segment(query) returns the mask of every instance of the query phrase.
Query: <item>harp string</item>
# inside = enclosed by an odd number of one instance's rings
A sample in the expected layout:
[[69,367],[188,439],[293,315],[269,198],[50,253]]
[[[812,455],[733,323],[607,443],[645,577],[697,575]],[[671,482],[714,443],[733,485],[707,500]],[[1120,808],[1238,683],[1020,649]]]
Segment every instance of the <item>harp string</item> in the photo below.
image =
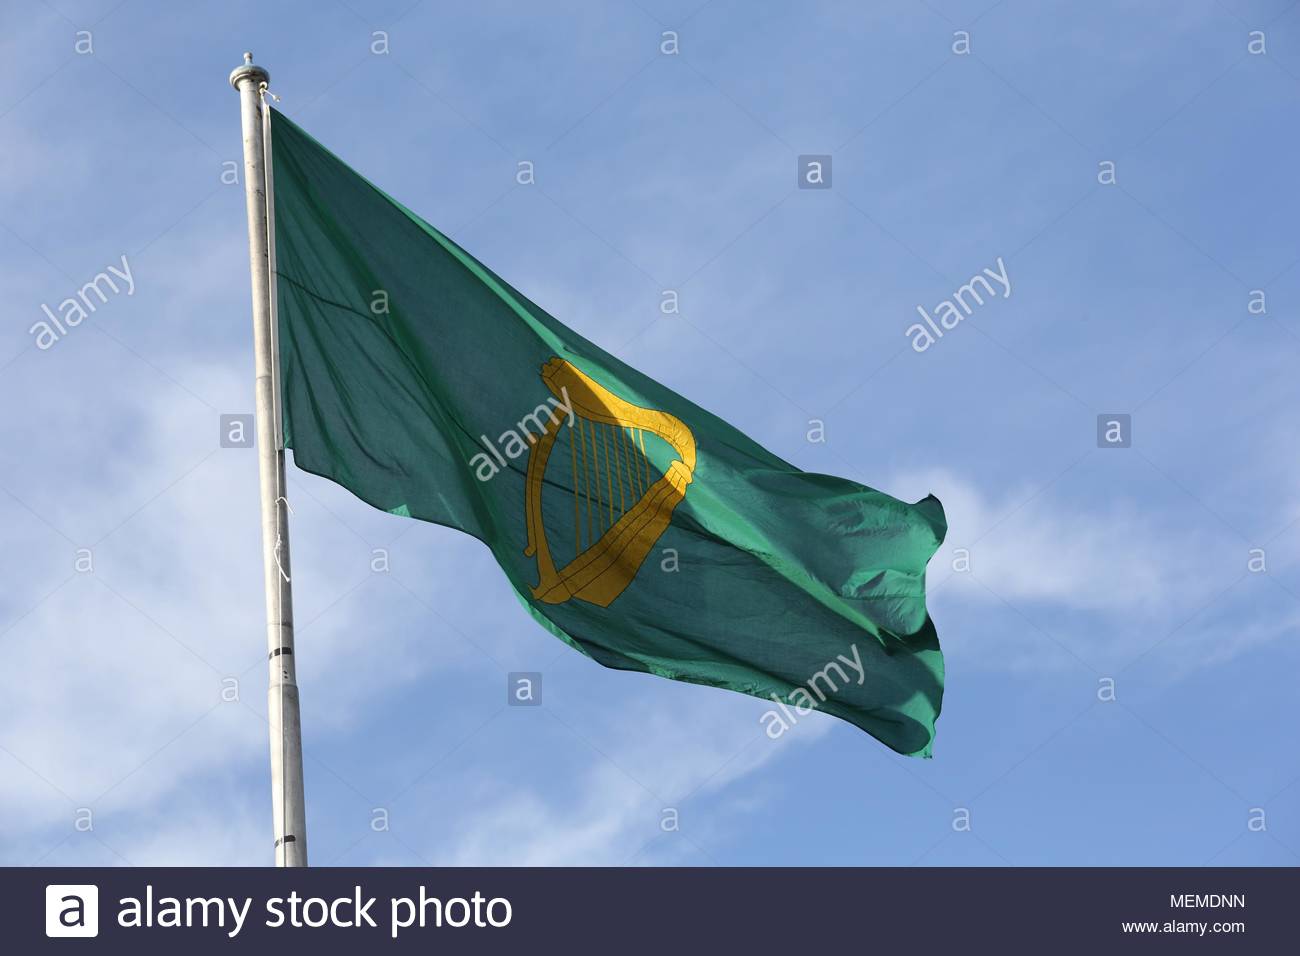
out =
[[634,504],[638,497],[632,466],[633,462],[629,446],[628,429],[620,426],[620,441],[629,489],[628,500]]
[[615,454],[615,477],[618,485],[619,505],[619,518],[626,512],[624,470],[623,465],[622,442],[622,426],[611,425]]
[[606,479],[610,489],[609,493],[611,509],[610,514],[610,528],[616,522],[621,514],[621,503],[618,499],[618,489],[616,459],[617,449],[613,426],[603,423],[602,430],[606,452]]
[[[581,445],[582,475],[585,492],[584,494],[586,506],[586,527],[587,539],[589,543],[594,540],[592,536],[592,526],[590,475],[588,469],[588,459],[583,419],[578,418],[576,423],[578,427],[578,438]],[[575,474],[574,482],[576,491],[578,484],[578,478]]]
[[638,480],[639,466],[636,459],[635,446],[632,436],[632,429],[624,427],[623,432],[624,446],[626,450],[628,464],[629,482],[631,490],[631,497],[633,501],[639,500],[642,493],[640,489]]
[[582,554],[582,508],[578,505],[577,482],[577,446],[573,440],[573,429],[570,428],[569,436],[569,473],[572,477],[573,485],[573,554]]
[[640,448],[642,459],[644,466],[644,474],[647,490],[650,485],[650,462],[645,449],[645,430],[640,428],[639,432]]
[[605,512],[605,507],[601,481],[601,473],[599,435],[599,424],[591,421],[590,430],[592,445],[592,479],[594,487],[595,517],[594,537],[599,537],[604,532]]
[[631,459],[629,455],[627,432],[625,427],[620,426],[619,430],[620,434],[620,445],[623,454],[624,470],[628,486],[628,495],[629,507],[634,506],[637,498],[635,486],[632,481],[631,464]]
[[634,440],[634,444],[639,446],[638,468],[641,472],[641,481],[644,490],[648,492],[650,487],[650,483],[648,479],[648,463],[644,447],[644,430],[637,430]]
[[645,461],[645,454],[643,449],[639,447],[639,443],[640,437],[643,433],[638,429],[634,429],[632,440],[634,449],[637,453],[636,457],[638,474],[638,480],[641,485],[643,494],[649,491],[649,483],[645,479],[644,465]]
[[641,471],[640,458],[637,450],[635,426],[628,429],[628,439],[629,459],[634,477],[634,482],[637,489],[636,497],[638,501],[644,496],[647,490],[641,480]]
[[604,453],[605,468],[604,473],[608,496],[608,513],[609,523],[607,527],[612,527],[615,521],[614,516],[613,479],[607,429],[601,428],[601,435],[602,449]]
[[621,458],[619,447],[619,426],[610,424],[610,436],[613,447],[613,458],[614,464],[613,477],[618,498],[617,518],[621,518],[625,510],[624,490],[622,477]]
[[579,415],[569,431],[570,461],[573,484],[575,557],[594,546],[618,521],[648,493],[653,484],[653,466],[646,448],[646,429],[588,420]]

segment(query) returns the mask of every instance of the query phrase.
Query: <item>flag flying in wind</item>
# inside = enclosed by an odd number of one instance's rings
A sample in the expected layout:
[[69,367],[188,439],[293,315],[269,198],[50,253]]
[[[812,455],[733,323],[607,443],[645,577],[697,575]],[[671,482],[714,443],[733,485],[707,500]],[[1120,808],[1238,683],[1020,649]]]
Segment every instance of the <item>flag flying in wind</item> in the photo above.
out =
[[274,245],[284,440],[298,467],[333,480],[376,508],[466,531],[488,545],[526,608],[552,633],[602,665],[739,691],[771,702],[761,718],[768,736],[777,737],[801,716],[818,709],[851,722],[900,753],[929,756],[943,691],[943,659],[925,604],[925,567],[947,531],[942,506],[933,496],[911,505],[845,479],[799,471],[716,417],[598,348],[551,317],[432,226],[372,185],[278,112],[272,112]]

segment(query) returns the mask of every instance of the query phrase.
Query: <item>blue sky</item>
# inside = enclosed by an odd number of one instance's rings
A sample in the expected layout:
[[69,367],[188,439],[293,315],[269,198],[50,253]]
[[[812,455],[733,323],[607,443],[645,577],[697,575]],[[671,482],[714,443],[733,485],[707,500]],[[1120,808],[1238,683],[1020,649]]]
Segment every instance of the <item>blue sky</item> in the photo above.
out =
[[[0,557],[0,864],[259,863],[270,861],[263,618],[253,453],[218,447],[218,415],[252,411],[249,301],[243,187],[221,183],[223,163],[240,161],[238,102],[225,79],[247,48],[269,69],[284,113],[578,332],[727,419],[800,468],[844,475],[911,501],[935,491],[949,512],[949,539],[930,567],[931,606],[948,659],[948,690],[933,761],[902,759],[850,726],[815,714],[776,743],[763,737],[759,700],[597,667],[532,624],[481,544],[451,531],[377,513],[325,481],[289,472],[312,861],[317,864],[1295,864],[1300,857],[1300,760],[1293,734],[1300,594],[1300,494],[1294,481],[1300,340],[1295,117],[1300,106],[1300,6],[1283,0],[1080,4],[981,0],[878,4],[657,0],[520,4],[39,2],[4,2],[0,264],[6,308],[0,331],[0,516],[8,543]],[[1001,256],[1012,285],[920,354],[909,348],[908,326]],[[126,255],[134,282],[45,350],[28,330],[54,305]],[[543,673],[542,707],[505,707],[508,671]],[[1132,415],[1132,448],[1097,448],[1097,415]],[[801,154],[832,155],[831,189],[796,189]],[[662,290],[679,292],[681,315],[660,314]],[[536,183],[516,185],[518,162],[534,163]],[[666,30],[678,32],[679,54],[659,51]],[[826,441],[807,441],[811,420],[824,422]]]

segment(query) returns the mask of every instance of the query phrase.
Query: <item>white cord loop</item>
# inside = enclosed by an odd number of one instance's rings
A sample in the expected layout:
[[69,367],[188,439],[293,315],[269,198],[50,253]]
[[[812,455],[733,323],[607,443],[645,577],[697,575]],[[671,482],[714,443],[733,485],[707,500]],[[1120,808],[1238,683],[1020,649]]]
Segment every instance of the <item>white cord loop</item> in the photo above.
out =
[[285,571],[281,562],[282,540],[281,536],[277,534],[277,537],[273,552],[276,565],[280,575],[286,584],[291,583],[291,579]]

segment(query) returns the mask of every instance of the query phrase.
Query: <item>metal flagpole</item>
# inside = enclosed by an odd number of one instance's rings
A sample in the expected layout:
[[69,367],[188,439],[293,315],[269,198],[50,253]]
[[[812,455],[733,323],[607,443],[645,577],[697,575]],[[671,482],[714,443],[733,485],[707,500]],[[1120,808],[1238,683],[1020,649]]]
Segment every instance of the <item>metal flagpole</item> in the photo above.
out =
[[280,437],[276,343],[273,317],[270,233],[269,229],[267,147],[264,137],[263,95],[270,73],[252,62],[252,53],[244,53],[244,64],[231,72],[230,83],[240,94],[252,292],[255,366],[255,407],[260,489],[264,579],[266,599],[269,679],[268,706],[276,866],[307,866],[307,855],[299,698],[296,682],[287,513],[288,503],[284,493],[284,453]]

